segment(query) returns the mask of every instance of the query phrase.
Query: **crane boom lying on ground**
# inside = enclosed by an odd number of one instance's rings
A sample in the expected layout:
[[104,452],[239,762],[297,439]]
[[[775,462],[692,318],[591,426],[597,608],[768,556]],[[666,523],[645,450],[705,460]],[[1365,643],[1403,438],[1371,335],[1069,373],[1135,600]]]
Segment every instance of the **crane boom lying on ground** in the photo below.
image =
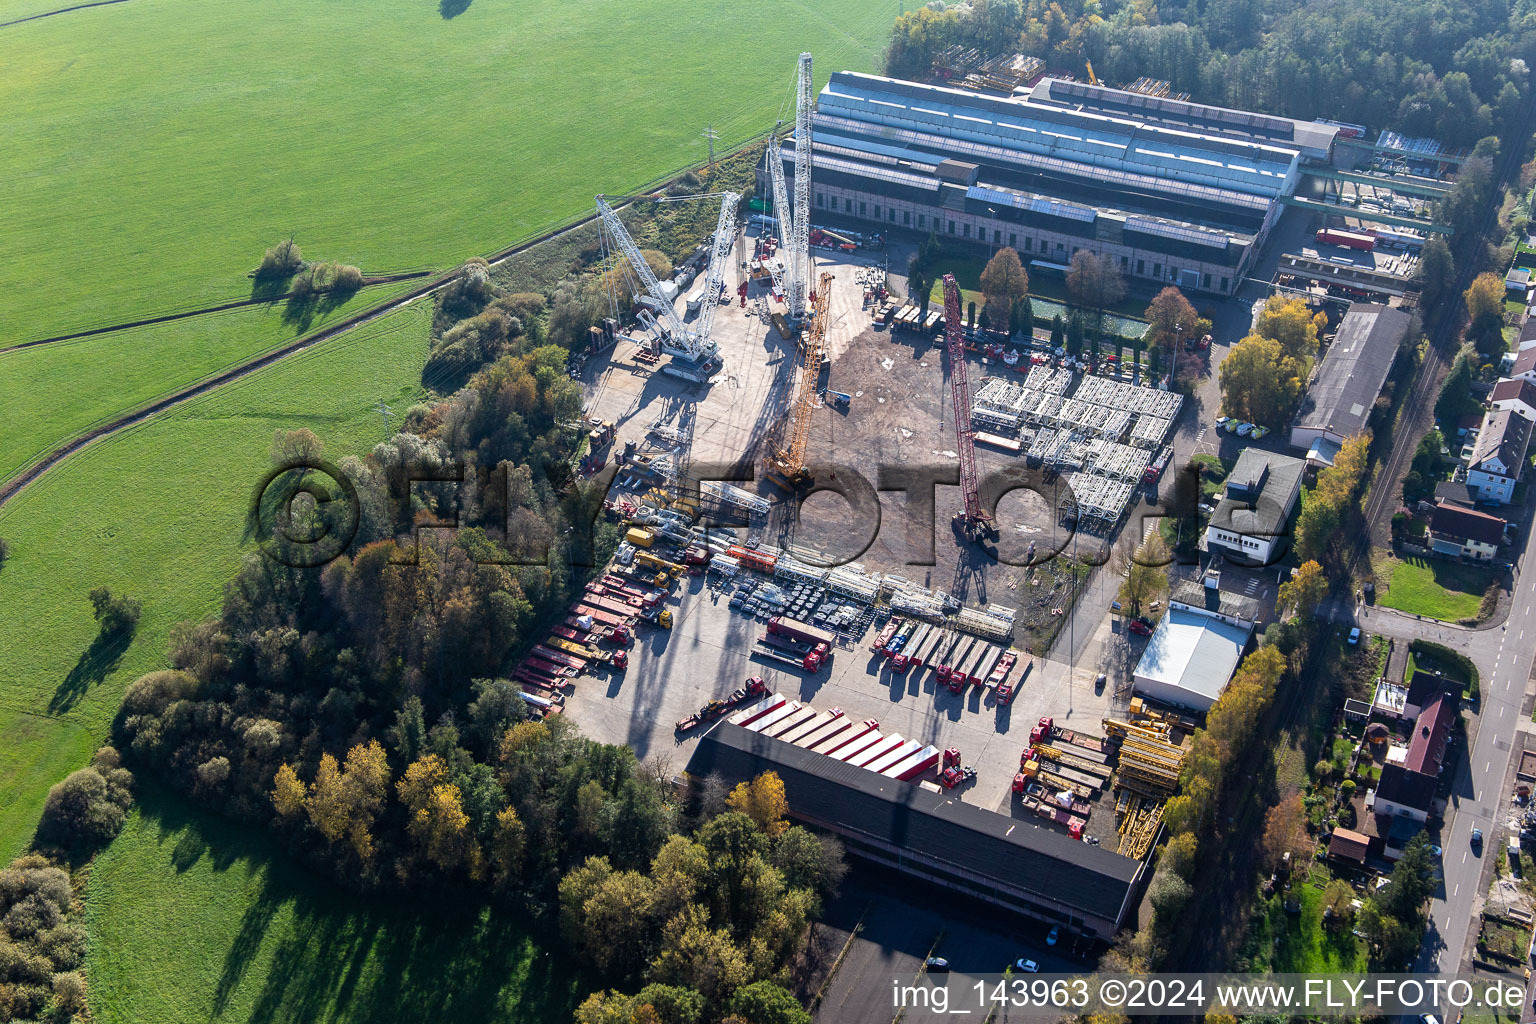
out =
[[964,510],[956,516],[956,525],[968,539],[977,539],[988,534],[992,519],[981,506],[971,423],[971,400],[960,310],[961,306],[960,290],[954,276],[947,273],[943,279],[945,310],[945,330],[952,391],[952,401],[957,433],[957,448]]
[[834,275],[823,271],[814,297],[810,322],[807,330],[802,333],[797,377],[789,411],[779,443],[773,445],[766,465],[769,478],[792,491],[807,481],[804,459],[811,419],[816,403],[826,334],[830,287]]

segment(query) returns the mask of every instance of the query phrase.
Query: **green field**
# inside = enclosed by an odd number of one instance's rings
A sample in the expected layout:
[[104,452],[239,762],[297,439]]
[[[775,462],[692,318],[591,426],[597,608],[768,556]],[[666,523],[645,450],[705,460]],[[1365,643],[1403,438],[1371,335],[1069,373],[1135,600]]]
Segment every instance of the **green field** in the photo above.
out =
[[309,1022],[462,1021],[478,1024],[565,1021],[584,992],[558,959],[544,953],[531,937],[533,926],[523,914],[487,911],[471,897],[356,897],[301,869],[258,831],[196,814],[174,800],[151,794],[92,870],[87,919],[92,941],[87,962],[94,1018],[104,1024],[224,1021]]
[[1377,601],[1384,606],[1419,615],[1452,622],[1476,618],[1480,610],[1484,593],[1492,580],[1492,574],[1482,567],[1457,563],[1441,559],[1410,558],[1405,560],[1392,560],[1390,573],[1384,594],[1379,588]]
[[[285,360],[91,446],[47,473],[0,510],[0,535],[11,540],[12,553],[0,576],[0,681],[4,679],[0,720],[0,856],[11,857],[29,842],[47,786],[84,761],[95,744],[104,738],[124,686],[139,674],[164,665],[166,636],[174,622],[215,610],[225,582],[238,567],[249,494],[266,469],[273,432],[302,425],[312,428],[337,456],[364,452],[382,437],[383,426],[373,406],[382,399],[400,413],[420,395],[420,374],[426,351],[431,306],[422,302]],[[144,617],[132,645],[122,652],[94,650],[95,625],[86,595],[96,585],[108,585],[143,601]]]
[[[272,0],[259,4],[219,0],[134,0],[5,28],[0,63],[0,249],[0,294],[6,295],[5,339],[24,340],[245,297],[262,250],[292,233],[311,259],[339,259],[371,272],[454,265],[591,210],[593,194],[625,192],[707,155],[701,132],[712,123],[726,146],[770,127],[791,100],[795,55],[813,49],[821,81],[834,69],[873,70],[896,11],[892,0],[838,0],[834,3],[703,1],[683,8],[656,0],[598,0],[583,4],[512,4],[490,0]],[[35,9],[28,0],[12,0],[5,7]]]
[[1356,973],[1366,970],[1368,958],[1364,944],[1346,927],[1328,928],[1322,923],[1323,891],[1316,884],[1302,883],[1295,886],[1285,894],[1297,899],[1300,905],[1299,914],[1285,913],[1281,896],[1271,897],[1266,906],[1266,922],[1269,941],[1273,941],[1271,970],[1278,973]]
[[363,290],[344,303],[298,318],[284,305],[249,307],[81,339],[0,353],[0,408],[23,411],[0,435],[0,480],[6,479],[68,440],[102,422],[241,363],[405,290],[410,285],[392,284]]

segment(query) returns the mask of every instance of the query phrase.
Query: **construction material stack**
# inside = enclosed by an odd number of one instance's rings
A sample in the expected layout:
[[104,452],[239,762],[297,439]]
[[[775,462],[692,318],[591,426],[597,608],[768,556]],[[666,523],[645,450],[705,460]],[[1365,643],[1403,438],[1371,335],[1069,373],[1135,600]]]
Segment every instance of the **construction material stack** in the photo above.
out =
[[1168,739],[1171,728],[1167,723],[1157,722],[1135,723],[1113,719],[1104,719],[1102,723],[1107,735],[1121,742],[1115,776],[1116,786],[1156,798],[1166,797],[1177,790],[1180,774],[1185,757],[1185,750]]

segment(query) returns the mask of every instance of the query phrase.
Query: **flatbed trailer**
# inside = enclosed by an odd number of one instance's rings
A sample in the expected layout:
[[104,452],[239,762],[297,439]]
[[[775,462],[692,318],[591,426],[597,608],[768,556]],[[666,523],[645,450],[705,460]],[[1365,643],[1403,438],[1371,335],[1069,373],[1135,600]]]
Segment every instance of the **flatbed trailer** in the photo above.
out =
[[930,744],[910,755],[906,759],[887,768],[880,774],[902,781],[910,781],[925,773],[932,772],[942,756],[940,750]]
[[882,627],[869,648],[872,653],[881,653],[904,623],[904,619],[897,617],[893,617]]
[[777,738],[788,743],[793,743],[802,737],[808,736],[825,725],[840,718],[843,714],[840,708],[835,708],[819,712],[809,720],[803,721],[792,728],[779,734]]
[[572,605],[571,613],[572,617],[590,617],[594,620],[594,624],[600,623],[612,630],[622,626],[629,627],[637,617],[632,610],[622,613],[585,601],[578,601]]
[[539,643],[532,649],[531,654],[558,665],[564,665],[580,671],[586,668],[589,659]]
[[900,649],[891,655],[892,666],[894,670],[899,672],[909,670],[916,662],[916,652],[927,639],[930,632],[936,628],[926,623],[920,623],[901,645]]
[[847,761],[883,738],[877,730],[871,729],[828,753],[829,757],[841,761]]
[[1067,790],[1084,799],[1091,799],[1095,792],[1103,787],[1095,785],[1091,779],[1075,779],[1059,771],[1048,769],[1042,766],[1037,773],[1037,778],[1044,787],[1054,790]]
[[589,592],[581,596],[578,600],[583,604],[611,615],[631,620],[639,615],[640,609],[627,603],[616,601],[609,597]]
[[833,756],[864,737],[877,734],[878,726],[873,719],[851,723],[849,728],[838,732],[819,743],[812,749],[817,753]]
[[935,654],[946,641],[947,634],[942,627],[934,626],[931,631],[918,648],[914,658],[914,665],[920,669],[931,665]]
[[787,698],[780,694],[775,693],[768,695],[761,700],[733,714],[729,720],[731,724],[743,726],[747,725],[758,718],[781,707],[787,702]]
[[520,670],[525,672],[544,685],[552,687],[559,687],[565,685],[576,676],[576,672],[564,666],[557,666],[544,662],[527,659],[520,666]]
[[1092,777],[1107,779],[1113,770],[1106,764],[1081,757],[1055,747],[1040,745],[1035,746],[1036,755],[1044,762],[1054,762],[1061,766],[1074,769]]
[[604,653],[595,648],[584,643],[579,643],[559,636],[553,633],[544,642],[545,646],[565,652],[575,657],[598,661],[605,660]]
[[898,746],[873,759],[864,766],[868,770],[881,775],[888,769],[905,760],[923,748],[923,743],[913,740],[906,740]]
[[578,627],[567,625],[560,625],[551,628],[551,636],[559,638],[582,646],[594,646],[604,636],[594,631],[583,631]]
[[513,675],[513,680],[526,689],[530,688],[546,696],[562,692],[558,687],[551,685],[549,681],[536,676],[520,668]]
[[775,647],[760,640],[754,643],[750,656],[763,658],[813,674],[819,670],[819,666],[810,660],[807,655],[797,653],[793,651]]
[[754,719],[745,726],[749,731],[761,732],[778,722],[798,712],[804,706],[798,701],[788,699],[785,703],[763,715]]
[[989,645],[986,654],[976,665],[971,677],[974,685],[990,688],[993,668],[998,664],[1006,652],[1006,649],[996,645]]
[[949,682],[952,691],[961,692],[977,680],[977,670],[981,662],[987,655],[990,645],[985,640],[979,640],[967,653],[957,666],[952,666]]
[[948,683],[952,673],[959,665],[979,639],[969,634],[957,633],[954,636],[954,643],[950,645],[946,652],[936,659],[936,669],[938,680]]
[[807,749],[815,749],[844,731],[855,726],[858,722],[840,715],[835,719],[799,737],[794,741],[795,745]]
[[902,746],[907,741],[897,733],[880,737],[877,741],[867,746],[845,759],[845,763],[855,767],[864,767],[885,754]]
[[1066,729],[1055,729],[1053,733],[1053,739],[1057,739],[1065,743],[1081,747],[1085,749],[1103,754],[1108,752],[1109,744],[1105,738],[1075,731]]
[[789,731],[816,718],[818,713],[813,707],[801,704],[794,713],[767,726],[760,730],[764,735],[777,738],[782,736]]

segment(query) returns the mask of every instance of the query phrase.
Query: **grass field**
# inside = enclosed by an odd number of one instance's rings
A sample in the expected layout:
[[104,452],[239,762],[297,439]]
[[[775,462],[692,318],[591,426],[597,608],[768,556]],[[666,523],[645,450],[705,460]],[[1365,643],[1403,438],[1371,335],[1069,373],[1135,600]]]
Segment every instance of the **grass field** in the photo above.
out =
[[0,353],[0,408],[24,411],[0,433],[0,482],[8,478],[53,449],[99,423],[241,363],[405,290],[409,285],[393,284],[362,290],[346,302],[299,319],[284,305],[249,307],[71,341]]
[[357,897],[301,870],[258,831],[197,814],[175,800],[149,793],[127,828],[94,865],[87,904],[91,943],[87,964],[94,1017],[99,1022],[171,1024],[210,1021],[312,1022],[459,1021],[479,1024],[566,1021],[584,992],[558,959],[543,953],[525,916],[484,911],[466,897]]
[[796,53],[813,49],[821,82],[834,69],[873,70],[898,5],[889,0],[836,0],[830,3],[701,1],[685,8],[660,0],[596,0],[583,4],[511,4],[482,0],[270,0],[262,5],[222,0],[134,0],[6,28],[0,91],[0,252],[0,294],[6,295],[5,337],[24,340],[247,296],[247,277],[265,247],[292,233],[310,258],[340,259],[372,272],[453,265],[590,210],[593,194],[625,192],[705,156],[708,125],[727,146],[771,126],[790,100]]
[[1387,586],[1384,593],[1378,586],[1378,603],[1398,610],[1451,622],[1477,618],[1481,606],[1483,595],[1493,579],[1489,571],[1478,566],[1466,565],[1440,559],[1409,558],[1405,560],[1392,559],[1386,578]]
[[[176,621],[215,610],[225,582],[238,567],[249,495],[266,467],[272,435],[276,429],[310,426],[336,455],[364,452],[383,435],[375,404],[382,399],[400,413],[419,396],[430,318],[430,304],[420,302],[94,444],[47,473],[0,510],[0,535],[11,539],[12,553],[0,575],[0,726],[0,855],[7,859],[28,843],[47,787],[79,764],[106,734],[123,687],[139,674],[164,664],[167,632]],[[86,592],[100,584],[140,598],[145,609],[137,635],[125,651],[99,650]]]
[[1284,911],[1282,898],[1278,895],[1268,900],[1266,916],[1268,939],[1274,942],[1270,968],[1277,973],[1354,973],[1366,970],[1367,958],[1365,947],[1347,928],[1326,929],[1322,923],[1323,891],[1311,882],[1294,885],[1287,895],[1295,897],[1300,905],[1300,913],[1289,914]]

